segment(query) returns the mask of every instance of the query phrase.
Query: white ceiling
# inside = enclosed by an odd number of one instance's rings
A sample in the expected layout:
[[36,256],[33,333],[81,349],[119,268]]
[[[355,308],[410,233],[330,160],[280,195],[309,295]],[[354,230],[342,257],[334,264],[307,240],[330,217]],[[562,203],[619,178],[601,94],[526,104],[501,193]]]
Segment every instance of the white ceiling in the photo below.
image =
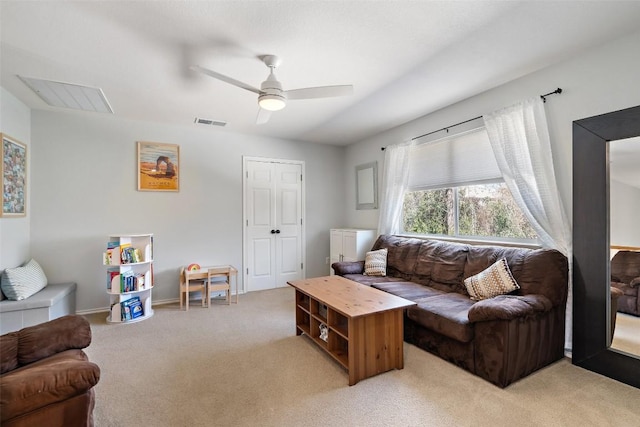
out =
[[[102,88],[117,117],[192,125],[195,117],[227,121],[226,131],[340,145],[358,141],[567,58],[583,50],[639,30],[640,2],[510,1],[199,1],[1,1],[0,6],[1,85],[33,109],[51,109],[19,80],[17,75],[47,79]],[[189,70],[189,65],[198,64],[257,87],[269,72],[257,57],[266,54],[279,55],[283,62],[276,72],[285,89],[353,83],[356,92],[350,97],[291,101],[284,110],[272,114],[269,124],[255,125],[257,95]]]

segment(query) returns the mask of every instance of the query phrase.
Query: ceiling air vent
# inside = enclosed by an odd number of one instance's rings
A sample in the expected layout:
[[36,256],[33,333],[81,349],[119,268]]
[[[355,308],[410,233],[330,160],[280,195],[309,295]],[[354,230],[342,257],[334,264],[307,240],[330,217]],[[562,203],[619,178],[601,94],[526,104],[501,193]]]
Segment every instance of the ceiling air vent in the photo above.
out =
[[43,101],[52,106],[94,112],[109,113],[113,114],[113,111],[103,92],[100,88],[91,87],[74,84],[18,76],[22,81],[40,97]]
[[200,118],[196,117],[194,121],[194,123],[207,125],[216,126],[222,126],[220,127],[226,126],[227,122],[209,119]]

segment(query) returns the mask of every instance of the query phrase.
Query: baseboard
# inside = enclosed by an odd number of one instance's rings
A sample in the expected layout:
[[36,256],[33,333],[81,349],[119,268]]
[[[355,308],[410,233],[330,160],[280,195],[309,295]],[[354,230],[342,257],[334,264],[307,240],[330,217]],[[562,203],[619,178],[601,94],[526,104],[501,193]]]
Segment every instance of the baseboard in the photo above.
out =
[[[108,307],[102,307],[98,308],[83,310],[76,310],[75,314],[82,315],[86,315],[100,313],[105,313],[109,312],[110,308]],[[171,298],[169,299],[157,300],[153,300],[152,306],[168,304],[179,303],[179,298]],[[239,292],[240,295],[246,293],[243,291]],[[220,296],[225,296],[222,292]],[[198,301],[197,297],[194,301]],[[214,299],[217,296],[213,295]],[[234,296],[232,293],[232,297]],[[190,300],[191,302],[191,297]]]

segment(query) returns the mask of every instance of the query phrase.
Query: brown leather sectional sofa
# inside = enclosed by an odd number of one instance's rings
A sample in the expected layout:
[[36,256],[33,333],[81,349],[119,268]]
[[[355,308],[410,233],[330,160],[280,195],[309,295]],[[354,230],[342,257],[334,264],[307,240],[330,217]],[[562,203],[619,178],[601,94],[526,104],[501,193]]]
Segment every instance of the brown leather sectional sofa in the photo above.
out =
[[[350,279],[416,302],[416,306],[407,309],[405,313],[405,340],[461,367],[503,388],[564,356],[565,308],[568,289],[568,264],[565,256],[554,250],[514,248],[495,246],[472,246],[466,244],[383,235],[377,239],[372,250],[388,248],[386,277],[363,275],[364,262],[339,262],[332,265],[336,273]],[[470,299],[463,282],[467,278],[484,270],[501,258],[505,258],[520,289],[508,295],[502,295],[480,301]]]
[[93,387],[99,382],[100,370],[96,364],[89,362],[87,356],[82,350],[90,344],[92,335],[88,321],[81,316],[70,315],[0,336],[0,425],[7,427],[27,426],[68,427],[93,426],[93,412],[95,400]]

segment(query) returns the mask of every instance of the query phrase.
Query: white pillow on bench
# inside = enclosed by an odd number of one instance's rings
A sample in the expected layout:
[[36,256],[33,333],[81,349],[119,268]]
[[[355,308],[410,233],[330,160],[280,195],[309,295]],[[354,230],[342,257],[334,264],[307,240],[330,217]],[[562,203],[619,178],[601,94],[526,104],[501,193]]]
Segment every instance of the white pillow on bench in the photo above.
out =
[[6,269],[2,275],[1,281],[0,285],[5,296],[11,300],[22,300],[27,298],[43,289],[47,284],[47,279],[41,267],[36,261],[32,259],[27,263],[20,267]]

